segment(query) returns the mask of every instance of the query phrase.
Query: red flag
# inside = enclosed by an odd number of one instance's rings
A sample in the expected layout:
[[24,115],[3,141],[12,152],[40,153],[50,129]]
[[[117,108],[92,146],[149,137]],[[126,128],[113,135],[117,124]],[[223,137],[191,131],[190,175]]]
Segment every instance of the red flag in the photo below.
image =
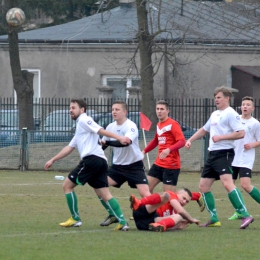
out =
[[152,124],[152,123],[141,111],[140,113],[140,128],[145,130],[148,131],[149,131]]

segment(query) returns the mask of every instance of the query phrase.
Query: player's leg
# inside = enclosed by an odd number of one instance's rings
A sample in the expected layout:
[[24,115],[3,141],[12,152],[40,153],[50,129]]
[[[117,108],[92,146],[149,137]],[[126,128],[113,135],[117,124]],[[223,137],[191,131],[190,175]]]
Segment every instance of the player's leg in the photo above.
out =
[[[214,164],[215,169],[219,174],[220,179],[225,189],[227,190],[230,201],[234,208],[242,215],[243,219],[245,218],[249,218],[250,216],[248,212],[247,211],[244,201],[244,199],[240,191],[235,185],[233,179],[233,173],[232,162],[234,158],[234,151],[233,149],[230,149],[226,150],[222,150],[218,152],[216,160],[214,160]],[[251,217],[250,220],[252,220],[249,224],[254,220]],[[244,228],[243,223],[240,228]]]
[[119,227],[115,230],[118,230],[127,231],[129,228],[125,219],[123,215],[119,204],[117,201],[111,194],[108,187],[108,181],[107,176],[108,168],[107,161],[102,158],[95,156],[93,156],[89,162],[85,162],[85,167],[87,170],[87,174],[86,174],[88,178],[84,178],[87,179],[88,183],[94,190],[98,197],[102,199],[101,203],[104,205],[103,202],[104,202],[106,206],[105,209],[109,208],[113,215],[117,218],[120,223],[120,227]]
[[153,193],[154,188],[156,187],[159,182],[160,184],[160,180],[156,178],[151,176],[147,176],[147,178],[148,180],[150,193]]
[[114,229],[117,230],[127,231],[129,228],[129,227],[125,218],[123,214],[120,206],[117,200],[113,197],[108,188],[104,187],[106,188],[102,188],[96,189],[95,187],[95,191],[99,198],[100,196],[102,199],[106,204],[108,206],[110,210],[117,219],[119,223],[119,225]]
[[[260,193],[258,189],[251,184],[251,170],[246,168],[242,168],[241,166],[239,173],[240,177],[240,182],[241,186],[256,202],[260,203]],[[232,220],[243,219],[243,215],[237,210],[234,214],[234,215],[229,218],[229,220]],[[240,197],[240,192],[238,192],[238,195],[239,197],[242,201],[244,205],[245,205],[242,193]],[[250,222],[250,219],[249,220]]]
[[210,214],[210,221],[207,222],[199,226],[202,227],[218,227],[222,224],[220,224],[216,209],[214,196],[210,189],[215,180],[215,178],[211,178],[203,177],[203,174],[202,177],[200,180],[199,188],[204,200],[206,208]]
[[63,186],[63,190],[65,194],[66,200],[70,211],[73,219],[76,220],[80,220],[78,209],[78,202],[76,194],[74,190],[74,189],[77,185],[72,182],[67,178],[64,181]]
[[107,204],[102,198],[98,196],[99,199],[104,208],[106,209],[109,215],[107,216],[105,220],[100,223],[100,226],[108,226],[114,223],[118,223],[118,222],[117,218],[113,215],[113,213],[110,208]]
[[205,204],[204,199],[201,193],[202,192],[192,192],[192,195],[191,200],[196,201],[198,204],[201,212],[203,212],[205,208]]
[[241,186],[256,202],[260,203],[260,193],[258,189],[254,186],[251,184],[251,180],[252,176],[251,169],[245,168],[241,168],[240,175],[240,180]]
[[168,201],[170,197],[168,193],[166,192],[165,192],[161,194],[157,193],[155,193],[143,198],[139,199],[138,199],[133,195],[130,196],[130,208],[135,211],[136,210],[140,207],[142,206],[146,206],[148,212],[150,213],[154,211],[159,207],[167,202],[169,202]]
[[242,215],[242,223],[240,227],[242,229],[246,228],[249,224],[253,222],[254,220],[250,215],[247,210],[242,194],[238,188],[234,185],[231,174],[227,173],[220,176],[221,181],[223,185],[228,192],[228,196],[232,205],[238,213]]
[[82,225],[82,223],[79,215],[78,206],[78,202],[76,194],[74,190],[74,189],[77,185],[77,181],[75,177],[76,176],[78,176],[78,172],[79,172],[83,165],[80,163],[65,179],[63,183],[63,189],[67,203],[69,209],[71,214],[71,216],[67,221],[60,223],[60,226],[65,227],[78,227]]
[[[235,184],[235,182],[237,179],[239,175],[240,169],[240,167],[238,167],[232,166],[233,173],[232,174],[233,183]],[[242,215],[239,212],[235,211],[233,215],[229,218],[227,219],[231,220],[235,220],[242,219]]]
[[138,230],[149,230],[149,224],[154,222],[154,219],[159,216],[157,212],[156,211],[148,213],[146,207],[147,206],[144,206],[140,207],[136,210],[133,211],[133,216],[135,223],[136,226]]
[[186,220],[182,220],[182,221],[175,225],[172,229],[179,230],[180,230],[184,229],[188,227],[190,223]]
[[125,167],[122,167],[122,173],[125,179],[128,183],[128,185],[132,188],[137,188],[138,191],[141,197],[145,197],[151,195],[148,183],[148,181],[147,177],[145,173],[143,161],[138,161],[136,162],[131,164]]
[[149,230],[159,232],[163,232],[167,230],[167,229],[171,229],[175,227],[177,225],[182,222],[183,218],[178,214],[174,214],[166,217],[159,217],[155,218],[155,222],[154,223],[150,223],[149,228]]
[[[109,186],[118,187],[119,187],[126,181],[121,178],[120,171],[116,165],[112,165],[108,170],[108,174],[107,178]],[[118,223],[118,219],[114,216],[112,211],[110,209],[106,202],[100,197],[99,198],[99,199],[104,208],[106,209],[109,214],[100,224],[100,226],[108,226],[114,223]]]
[[163,171],[164,170],[163,168],[158,166],[154,164],[153,164],[151,168],[148,173],[147,178],[149,185],[150,193],[153,193],[153,191],[157,184],[161,182],[162,181]]
[[141,197],[145,197],[151,195],[150,190],[148,184],[137,184],[136,187]]
[[165,191],[169,190],[174,192],[177,184],[178,182],[178,178],[180,173],[180,169],[163,169],[163,190]]
[[[219,151],[213,151],[209,152],[207,161],[205,163],[201,177],[199,189],[203,196],[206,208],[210,214],[210,221],[204,224],[200,225],[200,227],[220,227],[221,225],[217,214],[214,196],[212,192],[210,191],[211,187],[215,180],[219,180],[220,178],[219,176],[222,171],[225,167],[229,167],[224,163],[226,163],[225,158],[223,159],[223,155],[227,157],[229,157],[226,152],[221,150],[217,150]],[[232,160],[230,163],[230,169],[231,167]],[[225,160],[222,163],[221,159]],[[233,161],[233,157],[231,157]]]
[[235,186],[233,179],[233,175],[232,162],[234,158],[234,152],[233,148],[228,150],[223,150],[218,153],[218,157],[215,161],[215,165],[216,171],[218,171],[220,178],[221,181],[225,189],[227,190],[229,199],[236,211],[242,215],[242,223],[239,229],[243,229],[249,226],[249,224],[253,222],[254,220],[250,215],[247,210],[242,194],[239,189]]

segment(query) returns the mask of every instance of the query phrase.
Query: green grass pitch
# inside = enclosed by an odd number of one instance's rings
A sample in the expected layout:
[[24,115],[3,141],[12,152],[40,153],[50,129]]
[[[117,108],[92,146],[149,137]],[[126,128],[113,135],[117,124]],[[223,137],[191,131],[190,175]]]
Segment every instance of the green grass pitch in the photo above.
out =
[[[11,260],[46,260],[72,260],[76,259],[103,260],[145,260],[190,259],[194,260],[213,259],[226,259],[230,260],[259,259],[260,206],[247,194],[243,192],[249,213],[254,216],[255,220],[247,229],[243,230],[238,229],[242,221],[228,221],[228,217],[232,215],[234,211],[228,199],[227,194],[219,181],[214,184],[212,190],[215,196],[218,213],[222,224],[221,228],[200,228],[193,223],[186,230],[161,233],[143,232],[137,230],[133,221],[129,220],[130,229],[128,232],[114,231],[115,224],[108,227],[100,227],[99,223],[103,221],[107,213],[100,203],[91,187],[87,185],[75,189],[78,197],[80,213],[83,224],[80,228],[62,228],[57,224],[66,220],[70,215],[62,189],[62,182],[54,179],[54,175],[63,175],[59,172],[40,172],[0,171],[0,210],[1,214],[0,249],[0,259]],[[111,188],[112,195],[117,198],[127,219],[132,215],[129,206],[129,195],[132,193],[138,196],[137,190],[129,188],[125,183],[120,189]],[[200,174],[195,173],[182,173],[179,178],[178,188],[186,187],[197,192]],[[200,213],[196,202],[190,202],[186,207],[187,211],[194,217],[200,219],[202,223],[208,220],[209,216],[207,211]],[[260,189],[260,176],[254,175],[251,182]],[[155,191],[160,192],[163,187],[159,184]]]

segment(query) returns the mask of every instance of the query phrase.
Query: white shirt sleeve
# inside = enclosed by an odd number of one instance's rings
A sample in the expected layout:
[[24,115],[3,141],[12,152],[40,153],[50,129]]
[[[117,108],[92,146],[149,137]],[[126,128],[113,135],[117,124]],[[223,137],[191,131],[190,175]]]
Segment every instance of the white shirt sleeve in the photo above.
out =
[[127,137],[132,141],[136,138],[138,138],[139,133],[137,127],[135,123],[132,123],[130,128],[128,128],[128,130],[125,134],[126,138]]
[[70,147],[77,148],[77,144],[75,136],[74,136],[70,142],[69,145]]

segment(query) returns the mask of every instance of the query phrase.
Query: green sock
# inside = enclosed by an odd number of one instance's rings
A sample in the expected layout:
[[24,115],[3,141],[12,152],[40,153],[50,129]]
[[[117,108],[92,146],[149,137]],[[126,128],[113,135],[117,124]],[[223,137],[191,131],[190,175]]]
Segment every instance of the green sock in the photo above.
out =
[[244,199],[239,189],[235,188],[235,189],[231,191],[228,195],[229,198],[232,204],[236,211],[242,215],[242,217],[246,217],[250,216],[248,212],[247,211],[244,201]]
[[217,222],[219,221],[218,216],[216,210],[214,197],[211,191],[208,192],[204,193],[202,193],[202,197],[203,196],[206,206],[206,207],[210,214],[210,218],[213,223]]
[[99,199],[101,203],[108,212],[110,216],[113,216],[113,213],[109,207],[104,201],[101,197],[98,196]]
[[118,219],[119,223],[123,225],[127,223],[126,219],[125,219],[119,204],[115,198],[113,198],[106,202],[107,205],[110,209],[113,214],[112,215],[116,217]]
[[254,186],[252,190],[249,194],[256,202],[260,203],[260,194],[259,190],[255,187]]
[[80,217],[78,211],[78,206],[77,197],[74,191],[72,192],[71,192],[67,194],[65,194],[65,195],[69,209],[71,213],[73,219],[76,220],[80,220]]

